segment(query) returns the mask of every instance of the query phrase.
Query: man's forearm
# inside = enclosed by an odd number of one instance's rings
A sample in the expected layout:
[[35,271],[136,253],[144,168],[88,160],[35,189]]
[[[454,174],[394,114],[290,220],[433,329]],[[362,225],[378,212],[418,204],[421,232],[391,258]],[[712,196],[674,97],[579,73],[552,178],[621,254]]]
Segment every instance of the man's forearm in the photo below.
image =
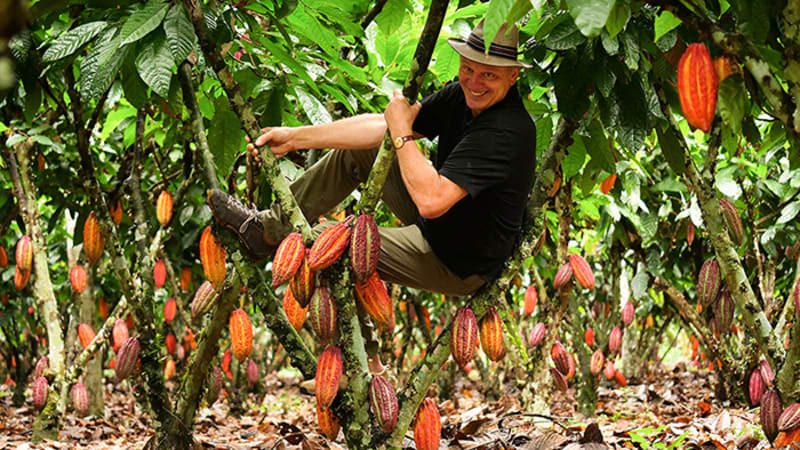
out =
[[386,125],[383,114],[362,114],[357,116],[339,120],[330,123],[311,126],[297,127],[295,136],[297,148],[306,149],[370,149],[379,146],[386,132]]

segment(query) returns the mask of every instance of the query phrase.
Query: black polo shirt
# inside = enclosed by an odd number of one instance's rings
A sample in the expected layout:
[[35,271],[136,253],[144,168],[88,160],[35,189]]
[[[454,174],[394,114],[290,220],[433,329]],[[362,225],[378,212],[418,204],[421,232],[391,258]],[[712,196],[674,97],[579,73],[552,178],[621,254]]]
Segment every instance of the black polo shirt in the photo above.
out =
[[453,82],[421,101],[422,107],[413,125],[414,131],[430,139],[439,137],[435,165],[439,173],[466,190],[469,194],[454,205],[443,215],[435,219],[418,218],[417,224],[434,251],[451,271],[463,278],[476,274],[490,281],[498,275],[505,260],[510,256],[521,226],[524,210],[533,182],[536,163],[536,128],[523,105],[515,84],[504,99],[473,118],[458,82]]

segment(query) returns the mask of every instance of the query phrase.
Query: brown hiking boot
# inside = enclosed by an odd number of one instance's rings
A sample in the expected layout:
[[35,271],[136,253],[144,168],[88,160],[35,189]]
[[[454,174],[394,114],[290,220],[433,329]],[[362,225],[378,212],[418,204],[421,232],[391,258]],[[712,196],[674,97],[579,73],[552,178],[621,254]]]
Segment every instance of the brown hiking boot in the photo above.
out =
[[236,233],[242,245],[247,251],[250,257],[256,261],[264,259],[274,254],[277,247],[265,232],[265,228],[256,210],[248,209],[234,197],[220,190],[213,189],[208,191],[208,203],[214,216],[219,224],[231,230]]

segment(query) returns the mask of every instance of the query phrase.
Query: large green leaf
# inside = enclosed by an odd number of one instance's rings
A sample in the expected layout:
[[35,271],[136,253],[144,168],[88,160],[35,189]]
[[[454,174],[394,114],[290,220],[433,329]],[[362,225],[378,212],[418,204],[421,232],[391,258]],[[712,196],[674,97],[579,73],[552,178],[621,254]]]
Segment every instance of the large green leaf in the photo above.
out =
[[338,57],[339,43],[335,33],[331,30],[329,26],[323,25],[316,16],[304,7],[300,7],[295,10],[293,14],[288,17],[288,21],[293,31],[298,34],[305,36],[310,40],[318,44],[323,51],[329,55],[334,57]]
[[631,16],[631,9],[629,4],[625,3],[617,2],[611,10],[605,25],[605,30],[610,38],[615,38],[626,26]]
[[445,39],[442,39],[438,41],[434,51],[434,61],[430,68],[430,69],[442,82],[451,80],[457,75],[459,67],[460,61],[459,55],[452,49]]
[[583,35],[590,38],[598,36],[600,32],[606,24],[610,13],[615,3],[615,0],[566,0],[567,5],[577,27]]
[[135,66],[134,58],[127,58],[123,67],[121,74],[121,81],[125,97],[130,104],[137,108],[144,106],[148,99],[148,87],[141,79]]
[[94,46],[80,63],[80,90],[82,99],[86,100],[99,98],[111,85],[129,50],[129,46],[120,46],[121,39],[117,28],[106,30],[97,40]]
[[735,135],[740,135],[742,130],[742,123],[747,105],[747,101],[744,84],[738,75],[728,77],[720,84],[718,92],[718,111],[723,120],[728,124]]
[[562,162],[562,169],[563,177],[566,181],[578,173],[585,163],[586,157],[586,148],[582,138],[579,135],[575,134],[573,144],[568,148],[567,155]]
[[669,165],[675,174],[682,175],[685,169],[686,164],[684,154],[672,127],[668,126],[663,131],[661,127],[655,127],[657,133],[659,144]]
[[777,221],[777,224],[782,224],[787,223],[793,220],[800,212],[800,202],[796,201],[787,205],[782,211],[780,216]]
[[599,120],[593,120],[589,126],[589,136],[585,140],[585,144],[588,152],[591,157],[599,167],[609,173],[615,173],[616,169],[614,157],[607,137],[602,125]]
[[210,122],[208,138],[209,146],[213,154],[218,171],[222,175],[227,175],[235,159],[243,148],[244,138],[245,135],[238,117],[231,111],[226,96],[222,95],[215,102],[215,114],[214,119]]
[[765,41],[770,29],[770,20],[767,8],[771,2],[761,1],[755,1],[739,0],[732,3],[732,10],[737,21],[739,30],[752,41],[756,44],[761,44]]
[[654,24],[654,30],[655,32],[654,41],[658,41],[661,37],[673,29],[677,27],[682,23],[681,19],[677,18],[668,10],[663,10],[656,18]]
[[107,23],[103,21],[97,21],[84,24],[66,32],[57,38],[47,49],[42,57],[43,62],[47,62],[57,60],[71,55],[82,46],[90,41],[99,33],[106,28]]
[[573,48],[585,41],[586,39],[575,25],[572,20],[565,20],[565,21],[556,26],[550,33],[546,43],[547,47],[553,50],[565,50]]
[[568,117],[574,120],[580,120],[590,103],[586,91],[588,74],[580,61],[578,56],[573,54],[567,57],[558,67],[553,75],[552,79],[555,89],[559,111]]
[[146,40],[138,44],[138,52],[135,63],[139,74],[144,82],[157,94],[165,99],[168,98],[174,62],[172,54],[166,42],[166,37],[161,31],[153,35]]
[[490,47],[492,42],[514,6],[515,0],[490,0],[488,9],[485,17],[484,30],[484,44],[487,49]]
[[169,10],[164,20],[163,26],[169,47],[175,60],[176,64],[180,64],[192,51],[196,38],[194,31],[193,26],[189,20],[185,10],[182,6],[178,5]]
[[322,103],[303,89],[298,87],[295,91],[299,102],[312,124],[317,125],[331,122],[332,118],[330,114]]
[[385,35],[391,35],[400,28],[406,16],[406,12],[408,9],[412,9],[407,0],[396,0],[387,2],[379,14],[375,17],[375,21],[381,33]]
[[122,27],[121,36],[122,41],[121,44],[125,44],[135,42],[154,30],[160,25],[166,14],[170,4],[165,3],[161,0],[151,0],[131,15]]

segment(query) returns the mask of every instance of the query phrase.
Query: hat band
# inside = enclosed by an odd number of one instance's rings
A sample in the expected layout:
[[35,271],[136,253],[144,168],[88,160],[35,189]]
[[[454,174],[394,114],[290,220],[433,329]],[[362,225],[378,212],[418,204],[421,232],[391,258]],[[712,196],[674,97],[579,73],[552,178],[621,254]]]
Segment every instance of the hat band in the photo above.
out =
[[[489,50],[489,54],[517,61],[517,48],[506,46],[494,43],[491,43]],[[473,33],[470,33],[466,43],[472,48],[483,53],[485,50],[484,40]]]

